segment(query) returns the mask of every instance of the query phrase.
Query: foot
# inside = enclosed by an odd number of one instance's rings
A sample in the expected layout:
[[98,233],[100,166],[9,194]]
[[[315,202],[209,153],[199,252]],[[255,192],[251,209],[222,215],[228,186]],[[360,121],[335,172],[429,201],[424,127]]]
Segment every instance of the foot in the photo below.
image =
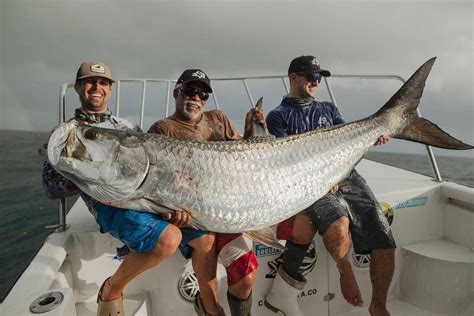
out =
[[369,307],[369,312],[371,316],[390,316],[390,314],[386,308],[386,306],[376,306],[376,305],[372,303]]
[[111,278],[110,278],[106,280],[102,288],[100,295],[100,300],[106,302],[115,300],[123,296],[121,291],[113,291],[113,289],[111,285]]
[[199,291],[196,297],[195,296],[194,309],[198,316],[225,316],[225,313],[223,307],[218,304],[216,309],[212,312],[208,312],[204,307],[200,298],[200,294]]
[[356,307],[363,307],[363,301],[360,290],[358,286],[357,282],[350,263],[347,262],[343,267],[339,267],[340,277],[340,281],[341,291],[345,300],[350,304]]
[[109,298],[104,295],[104,289],[108,286],[110,291],[110,284],[108,285],[110,279],[111,278],[107,278],[102,285],[99,291],[97,299],[97,316],[124,315],[124,311],[122,294],[120,292],[120,296],[116,298]]

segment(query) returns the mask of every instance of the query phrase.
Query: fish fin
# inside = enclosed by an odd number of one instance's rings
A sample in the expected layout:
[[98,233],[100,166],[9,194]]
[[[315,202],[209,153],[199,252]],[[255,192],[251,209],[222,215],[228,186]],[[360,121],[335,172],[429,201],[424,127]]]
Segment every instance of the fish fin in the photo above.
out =
[[[266,125],[267,124],[258,122],[254,119],[253,121],[252,119],[252,129],[251,133],[250,138],[265,138],[270,137],[270,135],[267,130]],[[262,109],[263,107],[263,97],[260,97],[255,106],[256,109]]]
[[277,249],[283,250],[286,248],[280,244],[274,232],[271,228],[267,227],[268,228],[262,228],[262,229],[243,232],[243,235],[255,241],[270,247]]
[[395,112],[395,115],[405,117],[405,120],[400,128],[391,136],[395,138],[403,139],[443,148],[460,150],[473,149],[474,147],[455,138],[442,130],[435,124],[423,118],[419,117],[416,111],[425,86],[425,82],[437,57],[433,57],[423,64],[386,103],[375,115],[382,115],[386,112]]
[[[175,205],[161,201],[157,202],[152,198],[147,196],[147,195],[143,195],[140,199],[148,208],[150,210],[157,213],[164,214],[170,213],[173,215],[178,211],[185,211],[185,210]],[[191,214],[191,212],[187,211],[187,212]]]
[[439,128],[437,125],[423,118],[412,115],[407,119],[407,123],[403,130],[395,135],[393,135],[394,138],[403,139],[442,148],[460,150],[473,149],[474,146],[465,143],[453,137]]
[[128,197],[121,192],[117,192],[113,190],[107,189],[109,188],[103,186],[85,182],[79,179],[72,180],[81,190],[81,191],[85,192],[92,197],[97,200],[103,202],[120,200]]

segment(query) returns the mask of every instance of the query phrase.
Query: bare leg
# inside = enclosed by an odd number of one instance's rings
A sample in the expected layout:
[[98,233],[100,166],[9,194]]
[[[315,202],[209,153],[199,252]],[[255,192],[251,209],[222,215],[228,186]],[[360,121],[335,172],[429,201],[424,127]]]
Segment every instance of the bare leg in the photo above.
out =
[[249,274],[242,279],[237,283],[233,285],[228,287],[228,292],[229,292],[236,297],[243,300],[247,299],[250,295],[252,291],[252,287],[255,281],[257,271],[253,271],[253,272]]
[[297,244],[301,244],[305,245],[311,243],[316,233],[316,230],[309,216],[304,212],[300,212],[295,216],[295,220],[292,231],[292,236],[291,241]]
[[370,314],[376,316],[383,316],[390,315],[387,309],[386,304],[388,292],[394,273],[394,259],[395,249],[378,249],[371,252],[370,275],[372,286],[372,300],[369,309]]
[[324,243],[328,251],[336,263],[340,274],[340,281],[341,291],[346,301],[354,306],[362,306],[363,302],[361,294],[351,265],[347,257],[350,245],[349,230],[349,221],[347,217],[343,216],[331,224],[323,236]]
[[175,252],[181,240],[182,236],[180,231],[175,225],[168,225],[160,235],[153,250],[144,253],[130,252],[124,260],[117,270],[104,286],[101,299],[104,301],[110,301],[121,297],[123,290],[128,283],[142,272],[150,268],[155,266]]
[[200,294],[199,294],[202,305],[207,313],[212,314],[216,314],[220,312],[222,308],[217,301],[216,287],[217,283],[216,277],[217,261],[215,234],[206,234],[189,242],[189,245],[193,248],[192,263],[199,284]]

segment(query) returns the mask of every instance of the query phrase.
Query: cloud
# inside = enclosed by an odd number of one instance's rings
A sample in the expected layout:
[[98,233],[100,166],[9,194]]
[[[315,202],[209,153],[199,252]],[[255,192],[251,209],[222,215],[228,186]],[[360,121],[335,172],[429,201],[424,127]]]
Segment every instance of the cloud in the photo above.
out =
[[[0,51],[1,65],[1,105],[7,115],[2,115],[1,128],[17,129],[48,130],[57,122],[57,105],[59,86],[62,82],[73,80],[77,68],[82,60],[101,59],[111,66],[115,77],[176,79],[185,68],[197,67],[203,69],[212,77],[285,74],[290,60],[298,55],[307,54],[316,55],[324,67],[338,74],[396,74],[408,78],[415,69],[430,57],[439,56],[429,78],[422,102],[423,113],[467,142],[474,142],[472,89],[473,83],[473,6],[471,1],[203,1],[118,1],[2,0],[1,5]],[[357,87],[349,92],[350,85],[341,82],[336,85],[343,95],[339,96],[343,113],[360,104],[347,104],[354,100],[369,100],[369,96],[353,96],[360,93],[377,95],[376,101],[394,92],[394,84]],[[232,104],[225,107],[236,122],[247,109],[236,110],[245,100],[241,93],[219,91],[220,99]],[[267,87],[258,93],[264,95],[278,94],[267,98],[270,107],[276,105],[283,92],[280,86],[274,89]],[[163,111],[152,109],[145,121],[150,122]],[[152,103],[155,108],[165,98],[156,96]],[[122,103],[123,113],[132,116],[126,104]],[[133,89],[126,98],[141,95]],[[22,117],[14,115],[19,109]]]

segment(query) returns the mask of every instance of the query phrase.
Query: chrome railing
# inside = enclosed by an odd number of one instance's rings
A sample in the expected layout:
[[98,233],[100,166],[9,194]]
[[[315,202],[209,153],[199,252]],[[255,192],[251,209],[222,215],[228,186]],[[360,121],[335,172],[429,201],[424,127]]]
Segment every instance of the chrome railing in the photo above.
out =
[[[169,102],[171,90],[171,86],[177,80],[155,79],[123,79],[117,81],[115,109],[115,115],[120,116],[121,83],[142,83],[139,126],[143,129],[144,114],[145,108],[146,91],[148,83],[163,83],[167,84],[167,88],[165,104],[165,116],[169,116]],[[255,103],[248,85],[248,80],[281,79],[286,93],[290,91],[286,80],[287,76],[254,76],[252,77],[220,78],[212,79],[212,82],[223,81],[241,81],[246,92],[250,105],[253,107]],[[65,122],[66,104],[66,96],[68,89],[74,86],[74,82],[63,83],[60,90],[59,105],[59,123]],[[399,76],[395,75],[331,75],[331,78],[347,78],[397,80],[405,84],[406,80]],[[56,231],[64,231],[67,229],[66,222],[66,204],[64,199],[60,199],[59,206],[58,225]],[[442,180],[436,160],[432,150],[431,146],[425,145],[429,157],[433,173],[436,181],[441,182]],[[329,78],[324,77],[325,84],[327,88],[331,101],[337,106],[336,100],[332,90]],[[216,108],[219,109],[219,103],[217,97],[217,93],[213,85],[213,91],[212,96]],[[417,109],[417,115],[421,117],[419,109]]]

